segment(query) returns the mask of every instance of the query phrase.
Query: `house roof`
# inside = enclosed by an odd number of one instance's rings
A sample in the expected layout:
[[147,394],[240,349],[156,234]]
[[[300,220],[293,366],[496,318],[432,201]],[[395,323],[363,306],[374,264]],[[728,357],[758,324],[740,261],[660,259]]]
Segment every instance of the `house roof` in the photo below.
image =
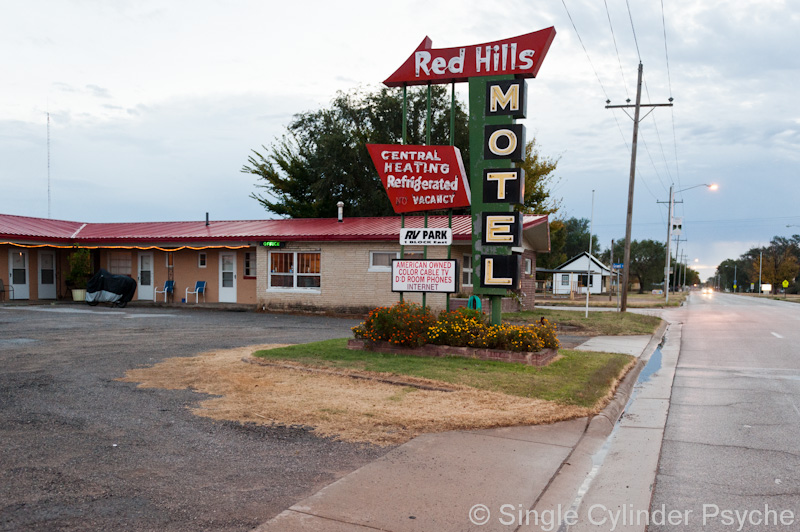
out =
[[582,258],[587,257],[601,269],[601,274],[608,270],[610,273],[610,268],[602,263],[598,258],[584,251],[558,266],[552,271],[557,272],[578,272],[582,273],[586,271],[585,269],[568,268],[569,265]]
[[[311,241],[393,241],[398,239],[401,223],[400,216],[384,217],[345,218],[341,223],[335,218],[232,221],[211,221],[207,226],[205,221],[113,223],[84,223],[0,214],[0,239],[16,242],[27,241],[92,245],[121,245],[137,243],[154,243],[171,244],[209,242],[248,242],[264,240]],[[546,215],[524,215],[523,234],[535,251],[549,251],[549,233]],[[455,241],[470,241],[472,237],[471,217],[467,215],[453,216],[453,237]],[[428,216],[428,227],[443,228],[448,226],[448,216]],[[405,216],[405,227],[424,227],[424,216]]]

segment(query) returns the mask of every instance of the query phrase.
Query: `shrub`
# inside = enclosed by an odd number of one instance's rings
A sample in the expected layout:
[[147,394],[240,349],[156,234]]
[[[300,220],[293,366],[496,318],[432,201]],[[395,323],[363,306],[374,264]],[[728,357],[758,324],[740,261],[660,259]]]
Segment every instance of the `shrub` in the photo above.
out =
[[428,309],[410,303],[399,303],[391,307],[381,307],[371,311],[365,322],[352,329],[354,337],[374,341],[385,341],[399,346],[415,348],[427,343],[460,347],[469,347],[516,351],[538,351],[544,348],[559,348],[555,326],[543,318],[540,323],[528,325],[489,325],[486,315],[476,310],[461,308],[450,312],[442,311],[436,320]]
[[549,322],[546,318],[542,317],[540,323],[537,325],[533,325],[536,329],[537,334],[543,342],[543,348],[559,349],[560,343],[557,337],[557,332],[556,325]]
[[439,345],[447,345],[461,347],[472,346],[475,338],[484,335],[488,325],[484,314],[476,310],[464,308],[449,312],[441,312],[436,322],[428,331],[428,343]]
[[415,348],[427,343],[427,330],[437,321],[428,309],[412,303],[399,303],[389,307],[379,307],[370,312],[365,322],[352,329],[356,337],[374,341],[385,341],[399,346]]

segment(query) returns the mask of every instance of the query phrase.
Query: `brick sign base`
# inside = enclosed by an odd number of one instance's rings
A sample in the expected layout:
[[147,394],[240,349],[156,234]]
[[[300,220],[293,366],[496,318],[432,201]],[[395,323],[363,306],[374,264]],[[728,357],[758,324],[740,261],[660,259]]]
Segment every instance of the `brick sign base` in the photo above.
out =
[[458,347],[427,344],[419,348],[415,349],[401,347],[385,342],[376,342],[358,339],[350,339],[348,343],[348,349],[357,350],[366,350],[404,355],[435,357],[449,356],[516,363],[520,363],[532,366],[546,366],[558,355],[558,349],[545,349],[535,352],[520,352],[497,350],[482,348]]

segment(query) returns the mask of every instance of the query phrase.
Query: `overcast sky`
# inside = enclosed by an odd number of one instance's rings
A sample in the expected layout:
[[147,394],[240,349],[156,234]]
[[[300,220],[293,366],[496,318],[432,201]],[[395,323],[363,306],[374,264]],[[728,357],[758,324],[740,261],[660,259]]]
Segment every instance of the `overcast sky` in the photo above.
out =
[[[773,236],[800,233],[800,196],[797,183],[800,154],[800,113],[797,92],[800,82],[800,0],[526,0],[498,2],[424,0],[411,2],[339,1],[181,1],[0,0],[0,55],[3,75],[0,97],[0,213],[88,222],[202,220],[208,211],[213,221],[271,217],[248,195],[255,190],[253,176],[239,172],[251,150],[274,141],[296,113],[327,107],[337,91],[378,87],[428,35],[436,48],[470,45],[510,37],[553,26],[558,32],[536,80],[528,80],[528,137],[535,136],[543,155],[560,158],[554,195],[563,198],[564,215],[590,218],[594,188],[594,231],[607,249],[612,238],[624,238],[633,121],[622,110],[606,110],[605,99],[619,105],[635,97],[638,60],[644,64],[643,102],[662,103],[674,97],[674,108],[658,108],[641,122],[632,238],[666,240],[667,202],[672,182],[676,191],[704,183],[719,183],[717,192],[700,187],[677,195],[676,215],[685,218],[682,248],[705,279],[724,258],[736,258],[752,246],[767,244]],[[47,145],[47,112],[50,117],[49,161]]]

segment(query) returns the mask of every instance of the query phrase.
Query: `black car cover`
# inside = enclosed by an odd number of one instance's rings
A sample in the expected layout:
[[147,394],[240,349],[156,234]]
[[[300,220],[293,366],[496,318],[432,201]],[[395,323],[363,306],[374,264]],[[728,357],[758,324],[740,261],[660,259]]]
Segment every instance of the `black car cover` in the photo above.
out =
[[123,275],[118,275],[112,274],[102,268],[88,281],[87,288],[86,302],[92,305],[102,302],[112,302],[119,306],[125,306],[133,297],[137,287],[136,281],[130,277]]

